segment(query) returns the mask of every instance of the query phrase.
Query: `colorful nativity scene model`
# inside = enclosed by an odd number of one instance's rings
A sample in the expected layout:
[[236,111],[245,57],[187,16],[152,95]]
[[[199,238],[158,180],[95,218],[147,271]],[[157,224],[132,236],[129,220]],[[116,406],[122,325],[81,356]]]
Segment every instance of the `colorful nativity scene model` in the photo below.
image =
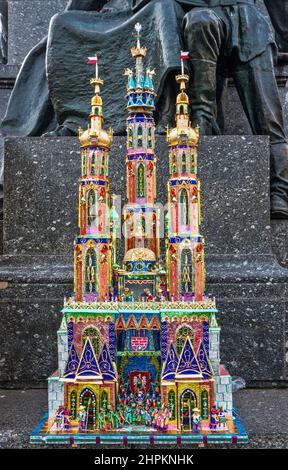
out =
[[116,210],[114,198],[110,196],[109,171],[109,154],[114,132],[104,130],[103,105],[100,93],[103,82],[99,77],[97,56],[90,58],[89,63],[96,64],[96,77],[90,81],[95,89],[88,128],[79,132],[82,155],[82,176],[79,189],[79,220],[80,234],[75,241],[74,278],[74,294],[65,302],[61,326],[58,332],[58,356],[59,368],[49,379],[49,411],[31,436],[31,442],[109,443],[224,442],[245,442],[248,438],[233,408],[231,377],[220,360],[219,351],[220,329],[216,317],[215,299],[205,293],[204,237],[198,233],[201,221],[200,183],[197,177],[197,147],[200,131],[191,127],[189,117],[189,101],[186,89],[189,77],[184,68],[185,53],[181,53],[182,69],[176,80],[180,87],[176,105],[176,128],[166,130],[169,149],[168,211],[165,220],[166,254],[160,254],[160,212],[156,202],[156,184],[155,127],[153,116],[156,98],[153,86],[153,70],[144,68],[146,50],[141,44],[141,25],[136,24],[136,45],[131,51],[136,63],[135,70],[126,69],[125,74],[128,78],[127,95],[127,203],[124,213],[125,255],[122,264],[118,264],[118,235],[121,219]]

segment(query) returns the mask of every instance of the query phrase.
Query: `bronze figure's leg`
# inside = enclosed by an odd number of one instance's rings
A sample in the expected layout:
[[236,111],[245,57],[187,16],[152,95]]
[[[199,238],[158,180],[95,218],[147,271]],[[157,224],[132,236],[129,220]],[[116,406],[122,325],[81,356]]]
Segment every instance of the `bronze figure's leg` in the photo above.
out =
[[222,19],[217,16],[213,10],[206,8],[195,8],[185,15],[184,20],[184,42],[191,55],[191,62],[193,73],[193,79],[190,88],[190,92],[192,108],[192,126],[200,125],[200,132],[203,134],[220,133],[216,118],[217,114],[216,107],[217,83],[217,65],[221,50],[227,35],[227,27]]
[[264,0],[264,2],[271,18],[272,23],[276,33],[276,39],[279,50],[285,61],[288,61],[288,4],[287,0]]
[[284,218],[288,217],[288,143],[284,131],[283,115],[276,81],[273,68],[273,57],[271,47],[269,45],[265,52],[261,55],[246,63],[242,63],[236,59],[232,69],[235,82],[240,98],[254,134],[265,135],[269,135],[271,143],[271,214],[273,218]]

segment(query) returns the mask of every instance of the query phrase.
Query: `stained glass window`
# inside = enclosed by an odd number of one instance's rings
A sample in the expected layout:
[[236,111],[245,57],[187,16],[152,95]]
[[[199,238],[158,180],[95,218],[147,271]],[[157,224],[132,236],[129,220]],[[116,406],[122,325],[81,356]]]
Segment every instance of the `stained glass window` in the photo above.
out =
[[86,201],[87,209],[87,225],[90,226],[96,226],[96,221],[97,215],[96,217],[97,212],[96,203],[96,193],[94,189],[91,189],[87,194],[87,203]]
[[182,189],[180,193],[180,225],[185,225],[185,226],[189,225],[189,199],[188,194],[186,189]]
[[176,347],[178,355],[180,355],[182,351],[184,345],[188,336],[191,340],[192,342],[194,335],[193,330],[190,326],[186,325],[184,325],[178,329],[176,333]]
[[86,290],[87,293],[92,293],[96,292],[97,288],[97,283],[96,262],[96,254],[95,250],[92,248],[87,251],[86,256],[86,268],[85,272]]
[[93,152],[91,159],[91,174],[94,175],[95,175],[96,159],[95,153]]
[[148,130],[148,147],[151,148],[152,146],[152,130],[150,127]]
[[128,137],[128,146],[129,148],[133,148],[133,132],[132,128],[129,128]]
[[102,157],[101,166],[101,173],[99,174],[104,175],[105,175],[105,168],[106,164],[105,160],[105,156]]
[[83,152],[82,157],[82,175],[86,175],[87,170],[86,163],[86,152]]
[[139,164],[137,172],[137,197],[138,197],[142,198],[145,197],[145,169],[143,163]]
[[139,126],[138,129],[138,133],[137,146],[139,147],[143,147],[143,130],[141,126]]
[[187,172],[186,161],[186,157],[185,152],[183,152],[182,157],[182,173],[186,173]]
[[207,390],[203,390],[201,393],[201,413],[202,419],[208,419],[209,417],[209,395]]
[[70,411],[73,419],[76,419],[77,415],[77,395],[75,390],[73,390],[70,395]]
[[168,408],[171,413],[171,415],[170,420],[174,420],[176,417],[176,405],[175,392],[174,390],[170,390],[168,394]]
[[181,253],[181,292],[184,293],[192,293],[193,289],[193,272],[192,257],[192,253],[190,249],[184,249]]
[[106,391],[102,391],[100,400],[101,406],[102,408],[106,409],[108,404],[108,395]]
[[89,337],[90,340],[94,350],[96,356],[99,356],[101,348],[101,336],[100,332],[97,328],[90,326],[86,328],[85,328],[82,333],[82,349],[83,349],[87,338]]

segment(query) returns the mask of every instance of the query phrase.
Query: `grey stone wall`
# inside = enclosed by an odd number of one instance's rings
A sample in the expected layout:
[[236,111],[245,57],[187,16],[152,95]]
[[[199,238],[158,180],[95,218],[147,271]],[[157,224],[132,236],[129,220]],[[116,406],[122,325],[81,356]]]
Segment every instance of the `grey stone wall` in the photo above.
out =
[[69,0],[9,0],[8,19],[9,17],[8,51],[8,64],[15,65],[20,65],[28,53],[41,39],[47,35],[51,17],[64,10]]

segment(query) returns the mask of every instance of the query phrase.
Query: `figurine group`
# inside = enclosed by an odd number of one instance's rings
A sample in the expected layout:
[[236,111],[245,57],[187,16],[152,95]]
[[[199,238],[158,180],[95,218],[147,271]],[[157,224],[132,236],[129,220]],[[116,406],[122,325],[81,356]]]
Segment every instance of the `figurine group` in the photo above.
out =
[[226,430],[227,426],[226,425],[227,421],[226,414],[222,407],[217,408],[216,405],[212,405],[210,412],[210,430],[213,431],[221,431]]
[[70,429],[70,424],[72,416],[68,409],[67,405],[63,406],[60,406],[56,414],[55,422],[57,431],[65,430],[66,431]]

